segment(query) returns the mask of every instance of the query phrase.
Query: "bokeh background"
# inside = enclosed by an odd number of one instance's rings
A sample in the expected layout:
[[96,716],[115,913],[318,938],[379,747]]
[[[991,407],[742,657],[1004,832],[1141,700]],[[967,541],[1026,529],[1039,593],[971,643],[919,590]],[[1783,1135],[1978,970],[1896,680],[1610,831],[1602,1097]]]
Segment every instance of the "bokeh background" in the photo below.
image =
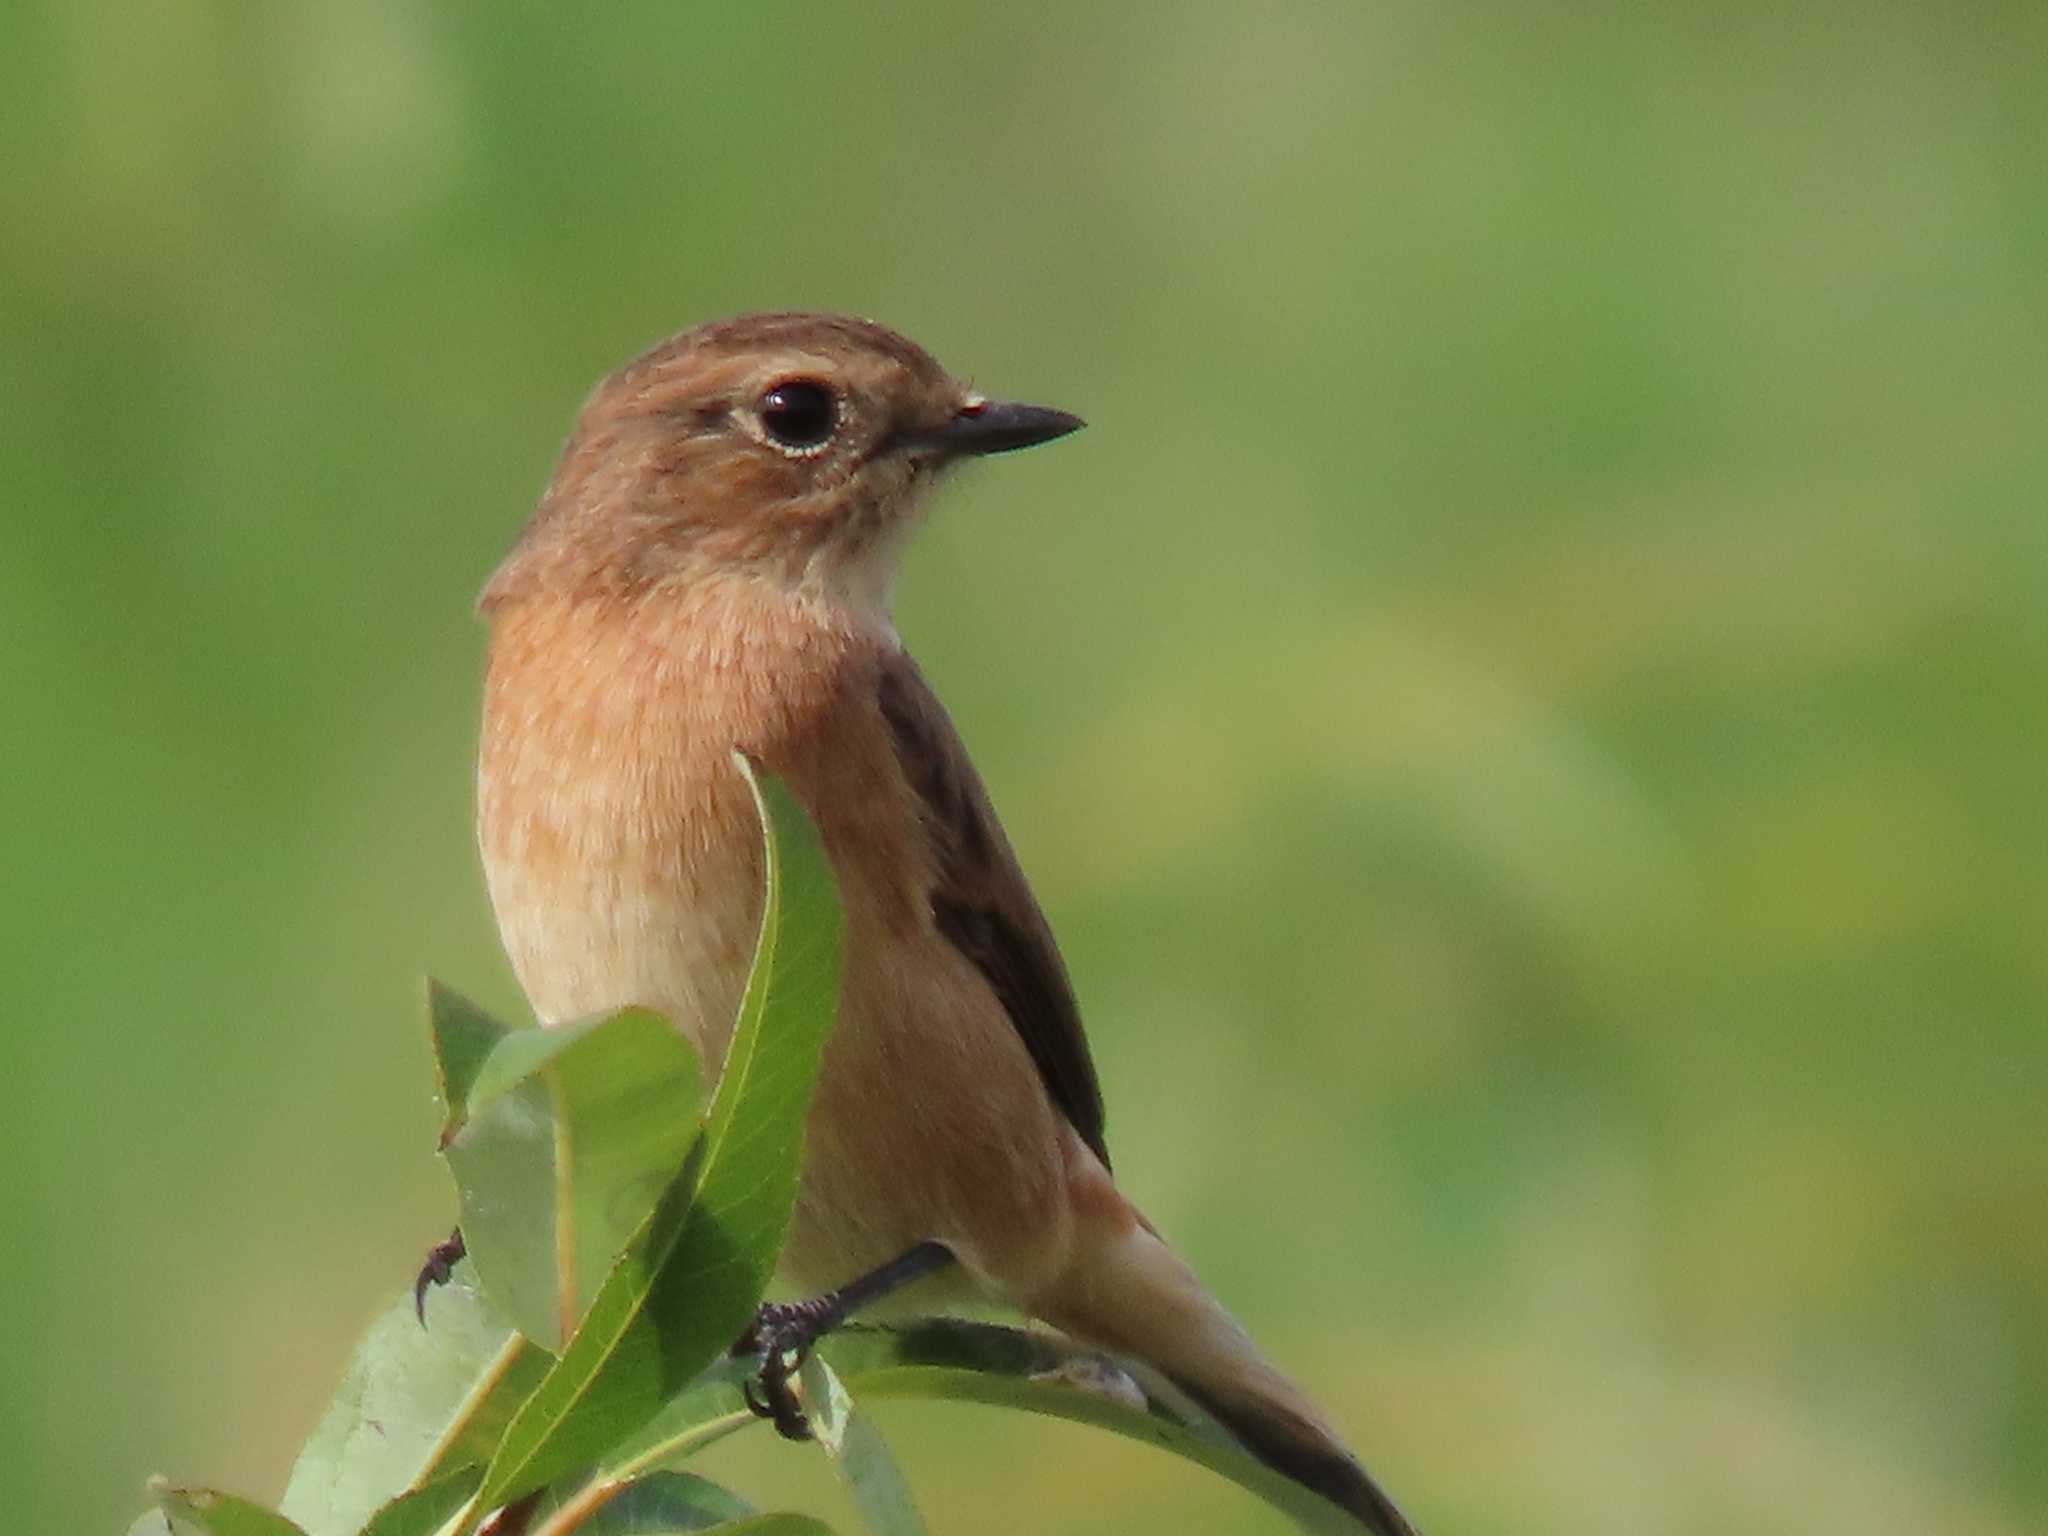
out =
[[[1091,1019],[1123,1178],[1432,1532],[2024,1533],[2048,1522],[2048,841],[2042,807],[2048,463],[2048,12],[2038,5],[1045,7],[122,5],[66,0],[0,14],[0,742],[1,1135],[0,1473],[14,1530],[118,1530],[152,1469],[274,1497],[354,1338],[448,1223],[417,998],[425,971],[514,1010],[469,843],[478,587],[527,511],[589,382],[666,331],[743,307],[832,307],[884,317],[985,386],[1086,413],[1081,438],[961,477],[911,556],[899,617],[976,751],[1064,943]],[[1256,1532],[1278,1524],[1236,1490],[1121,1441],[969,1408],[882,1410],[938,1530]],[[717,1464],[755,1496],[847,1516],[813,1458],[752,1437]]]

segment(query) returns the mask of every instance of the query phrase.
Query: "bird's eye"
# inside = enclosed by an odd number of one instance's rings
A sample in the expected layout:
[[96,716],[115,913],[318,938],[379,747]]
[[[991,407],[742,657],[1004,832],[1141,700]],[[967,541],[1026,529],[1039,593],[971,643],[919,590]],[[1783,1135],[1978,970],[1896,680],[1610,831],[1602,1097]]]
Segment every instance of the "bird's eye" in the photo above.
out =
[[757,410],[764,429],[777,445],[792,452],[810,452],[823,446],[836,428],[838,415],[836,399],[828,387],[814,380],[800,379],[779,383],[763,394]]

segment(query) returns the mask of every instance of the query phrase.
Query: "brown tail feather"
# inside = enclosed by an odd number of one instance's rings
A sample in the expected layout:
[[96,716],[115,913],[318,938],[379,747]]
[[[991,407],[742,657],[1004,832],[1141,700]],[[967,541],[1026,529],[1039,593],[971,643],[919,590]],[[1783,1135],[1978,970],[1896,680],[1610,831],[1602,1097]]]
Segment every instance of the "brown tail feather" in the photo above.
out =
[[1204,1290],[1190,1269],[1133,1213],[1134,1223],[1124,1232],[1089,1245],[1087,1258],[1055,1303],[1043,1309],[1048,1320],[1086,1340],[1141,1357],[1162,1371],[1268,1466],[1350,1512],[1375,1536],[1415,1536],[1414,1528],[1335,1435],[1308,1399],[1264,1358],[1239,1324]]
[[1176,1383],[1231,1432],[1262,1462],[1348,1511],[1377,1536],[1416,1536],[1414,1528],[1354,1457],[1315,1426],[1302,1423],[1282,1405],[1268,1402],[1231,1402],[1204,1391],[1198,1384],[1175,1376]]

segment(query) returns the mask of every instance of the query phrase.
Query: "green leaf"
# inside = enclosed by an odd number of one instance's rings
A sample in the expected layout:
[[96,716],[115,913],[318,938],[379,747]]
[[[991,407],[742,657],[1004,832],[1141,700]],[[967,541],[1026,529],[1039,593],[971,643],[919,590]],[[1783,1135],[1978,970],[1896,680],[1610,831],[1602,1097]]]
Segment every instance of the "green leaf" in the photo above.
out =
[[1358,1536],[1361,1526],[1348,1513],[1256,1460],[1239,1442],[1149,1368],[1084,1348],[1044,1332],[952,1319],[932,1319],[900,1327],[848,1326],[827,1337],[819,1350],[852,1390],[864,1398],[911,1397],[982,1403],[1042,1413],[1100,1427],[1171,1452],[1232,1480],[1291,1517],[1299,1528],[1323,1536]]
[[475,1493],[482,1478],[482,1465],[472,1465],[440,1478],[418,1489],[400,1496],[381,1507],[363,1528],[362,1536],[435,1536]]
[[700,1138],[688,1163],[607,1278],[577,1332],[510,1425],[491,1460],[478,1503],[485,1510],[537,1490],[576,1466],[589,1464],[657,1413],[666,1394],[660,1339],[641,1309],[659,1268],[672,1255],[689,1214],[705,1142]]
[[210,1489],[175,1486],[160,1479],[151,1479],[148,1492],[157,1506],[157,1513],[144,1515],[131,1529],[131,1536],[212,1536],[307,1536],[301,1528],[285,1517],[239,1497]]
[[820,1355],[813,1353],[802,1366],[806,1410],[815,1433],[874,1536],[925,1536],[926,1528],[905,1479],[878,1431],[866,1416],[856,1413],[852,1399],[842,1382]]
[[675,1465],[728,1436],[761,1422],[744,1401],[743,1384],[758,1372],[757,1361],[726,1356],[716,1360],[685,1389],[671,1397],[639,1432],[609,1448],[599,1470],[615,1480],[623,1480],[656,1468]]
[[529,1536],[667,1536],[672,1534],[727,1529],[736,1523],[753,1521],[757,1512],[744,1498],[722,1486],[692,1474],[659,1472],[628,1480],[599,1477],[558,1498],[550,1497],[539,1502],[528,1526]]
[[829,1526],[811,1517],[787,1512],[754,1513],[744,1500],[717,1485],[687,1475],[663,1473],[638,1480],[607,1500],[590,1516],[559,1526],[546,1518],[531,1528],[531,1536],[704,1536],[832,1536]]
[[464,1239],[484,1285],[524,1335],[552,1351],[573,1331],[595,1288],[680,1168],[696,1135],[703,1101],[702,1071],[690,1045],[657,1013],[633,1007],[560,1027],[506,1032],[468,1075],[467,1092],[451,1102],[451,1126],[443,1147],[458,1184]]
[[437,1078],[437,1087],[443,1110],[442,1145],[453,1136],[467,1112],[468,1098],[477,1073],[494,1048],[513,1031],[464,996],[430,977],[427,984],[428,1018]]
[[697,1532],[752,1519],[758,1512],[747,1500],[720,1485],[693,1474],[674,1472],[656,1472],[635,1480],[605,1502],[595,1519],[575,1528],[586,1536],[667,1536],[671,1533]]
[[312,1536],[352,1536],[393,1496],[466,1466],[479,1467],[488,1460],[518,1404],[539,1384],[550,1362],[543,1352],[519,1336],[480,1292],[466,1263],[449,1284],[429,1294],[425,1329],[415,1318],[411,1295],[405,1295],[370,1328],[336,1394],[293,1468],[281,1507]]
[[583,1323],[540,1388],[509,1427],[487,1474],[479,1504],[488,1508],[539,1488],[573,1467],[592,1462],[653,1418],[663,1402],[690,1385],[747,1325],[775,1266],[795,1201],[804,1115],[836,1006],[843,923],[828,861],[807,816],[787,792],[735,753],[734,763],[752,787],[763,826],[765,889],[761,932],[735,1029],[693,1164],[671,1186],[607,1278]]
[[735,752],[733,761],[752,789],[764,832],[765,896],[761,934],[706,1127],[710,1150],[698,1203],[732,1238],[744,1271],[726,1278],[728,1295],[746,1293],[735,1314],[743,1327],[771,1276],[789,1226],[797,1189],[804,1122],[822,1052],[835,1016],[842,962],[844,920],[831,867],[807,814],[779,780],[758,776],[746,757]]

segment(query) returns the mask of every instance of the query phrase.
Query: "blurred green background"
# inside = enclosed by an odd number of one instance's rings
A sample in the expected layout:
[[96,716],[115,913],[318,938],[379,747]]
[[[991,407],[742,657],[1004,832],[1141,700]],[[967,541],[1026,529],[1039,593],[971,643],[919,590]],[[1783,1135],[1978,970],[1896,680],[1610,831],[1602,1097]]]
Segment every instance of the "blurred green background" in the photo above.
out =
[[[2042,6],[1424,6],[932,8],[70,4],[0,15],[0,682],[6,1127],[0,1472],[18,1531],[116,1530],[153,1469],[272,1497],[355,1338],[448,1223],[417,997],[428,969],[508,1011],[518,1005],[481,893],[468,827],[480,584],[531,505],[588,384],[661,334],[744,307],[840,308],[885,318],[985,387],[1076,408],[1094,425],[1075,441],[960,477],[909,560],[900,623],[963,725],[1064,942],[1094,1031],[1122,1178],[1431,1532],[2027,1532],[2048,1521],[2048,856],[2039,750],[2048,685],[2048,188]],[[1272,1532],[1253,1502],[1171,1460],[1081,1431],[962,1408],[898,1409],[884,1414],[938,1530]],[[751,1492],[845,1515],[815,1459],[754,1437],[718,1464]]]

